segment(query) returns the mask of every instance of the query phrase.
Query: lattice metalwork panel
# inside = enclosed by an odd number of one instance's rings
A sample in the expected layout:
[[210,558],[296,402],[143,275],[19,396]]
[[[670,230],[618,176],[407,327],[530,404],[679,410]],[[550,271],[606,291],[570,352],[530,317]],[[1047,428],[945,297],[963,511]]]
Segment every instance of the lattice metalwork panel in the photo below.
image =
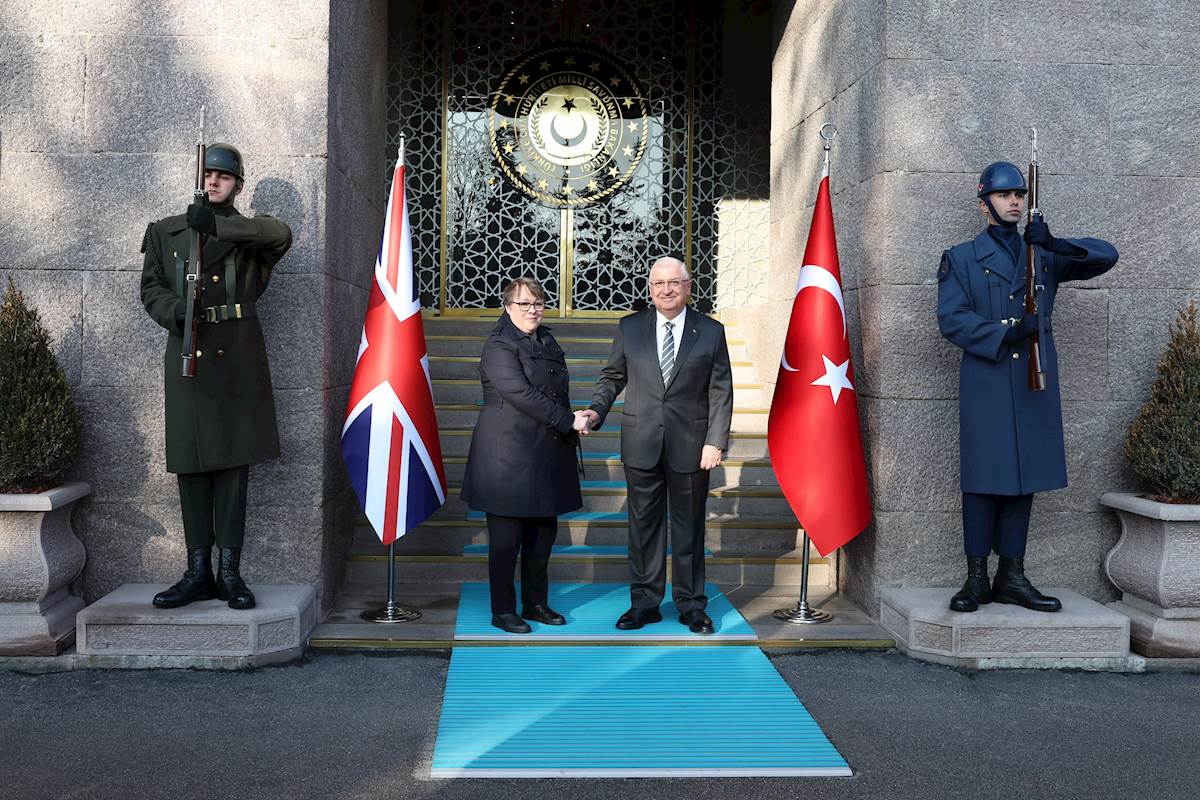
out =
[[389,192],[400,136],[406,135],[406,186],[413,239],[413,258],[421,292],[422,306],[437,306],[440,277],[442,108],[441,69],[442,14],[440,2],[410,1],[392,3],[389,18],[386,154],[384,182],[385,192]]
[[[685,255],[690,227],[695,306],[703,310],[764,302],[768,222],[765,200],[769,183],[768,108],[748,106],[722,85],[723,6],[678,2],[573,3],[571,28],[578,39],[604,49],[623,64],[639,81],[651,112],[649,144],[631,183],[608,203],[572,210],[572,306],[579,310],[624,310],[646,304],[645,272],[660,254]],[[446,35],[448,152],[446,228],[448,308],[494,307],[504,282],[520,274],[534,275],[547,287],[549,304],[559,306],[563,213],[539,205],[510,186],[501,176],[488,149],[487,112],[491,92],[507,67],[529,51],[562,41],[564,2],[530,5],[466,2],[455,4]],[[388,117],[389,165],[400,128],[409,135],[410,209],[413,215],[414,257],[426,305],[437,299],[440,266],[443,22],[441,3],[393,2],[390,47]],[[694,43],[692,214],[688,219],[688,99],[689,19]]]

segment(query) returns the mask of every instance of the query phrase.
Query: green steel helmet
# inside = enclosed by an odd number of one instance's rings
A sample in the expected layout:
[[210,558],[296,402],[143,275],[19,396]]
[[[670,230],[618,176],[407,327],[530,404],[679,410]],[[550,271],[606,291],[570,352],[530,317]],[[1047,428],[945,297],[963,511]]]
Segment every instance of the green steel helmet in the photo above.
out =
[[1027,191],[1027,186],[1024,174],[1017,166],[1009,162],[1001,161],[988,165],[983,171],[979,180],[977,197],[982,197],[993,192],[1014,190]]
[[244,167],[241,153],[236,147],[225,143],[215,143],[207,147],[205,161],[205,170],[218,170],[235,175],[240,180],[244,180]]

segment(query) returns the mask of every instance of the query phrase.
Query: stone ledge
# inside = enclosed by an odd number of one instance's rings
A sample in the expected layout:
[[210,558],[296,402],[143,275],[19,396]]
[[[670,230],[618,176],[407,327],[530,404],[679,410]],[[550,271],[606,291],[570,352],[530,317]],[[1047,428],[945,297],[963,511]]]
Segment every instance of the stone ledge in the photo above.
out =
[[992,603],[973,613],[951,612],[947,605],[956,588],[889,588],[881,591],[880,624],[896,639],[898,648],[913,658],[972,668],[1121,668],[1129,658],[1130,625],[1127,617],[1066,588],[1047,588],[1045,592],[1062,600],[1063,608],[1059,613],[1037,613],[1017,606]]
[[258,606],[248,610],[233,610],[220,600],[203,601],[176,609],[159,609],[152,606],[152,596],[167,586],[152,584],[125,584],[78,614],[77,653],[82,657],[116,666],[124,660],[144,666],[198,666],[196,659],[220,661],[232,666],[252,666],[298,659],[303,654],[309,635],[317,621],[314,589],[309,585],[253,586]]
[[1129,601],[1138,599],[1125,594],[1125,600],[1108,604],[1108,608],[1128,618],[1130,625],[1132,649],[1140,654],[1152,658],[1175,658],[1192,659],[1200,657],[1200,619],[1195,618],[1166,616],[1154,605],[1145,601],[1134,603]]

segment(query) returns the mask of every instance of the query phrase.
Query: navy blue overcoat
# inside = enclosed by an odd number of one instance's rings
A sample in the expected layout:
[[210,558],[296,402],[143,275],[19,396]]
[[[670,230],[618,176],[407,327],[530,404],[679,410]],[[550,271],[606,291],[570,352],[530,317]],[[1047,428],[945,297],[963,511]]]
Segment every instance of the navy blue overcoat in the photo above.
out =
[[939,271],[938,316],[941,335],[963,350],[960,367],[959,393],[961,488],[963,492],[1018,496],[1067,486],[1061,410],[1058,362],[1051,322],[1057,286],[1066,281],[1091,279],[1111,269],[1119,259],[1116,249],[1105,241],[1090,238],[1066,240],[1084,253],[1078,257],[1067,257],[1037,249],[1037,276],[1044,286],[1041,303],[1046,332],[1041,344],[1047,390],[1033,393],[1028,387],[1027,341],[1008,344],[1002,340],[1008,328],[1001,320],[1022,317],[1024,310],[1026,248],[1021,246],[1017,260],[985,230],[974,239],[944,251]]

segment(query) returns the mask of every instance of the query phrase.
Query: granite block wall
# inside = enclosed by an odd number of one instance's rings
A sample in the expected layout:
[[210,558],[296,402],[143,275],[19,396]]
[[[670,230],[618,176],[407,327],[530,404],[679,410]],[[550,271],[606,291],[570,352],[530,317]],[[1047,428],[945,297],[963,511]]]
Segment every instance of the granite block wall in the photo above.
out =
[[75,525],[90,555],[80,588],[90,601],[126,582],[174,582],[181,570],[184,548],[175,481],[163,468],[162,352],[166,336],[145,314],[139,303],[140,243],[147,222],[184,210],[191,194],[192,157],[200,104],[207,106],[206,139],[236,143],[246,156],[247,184],[238,204],[243,213],[270,213],[290,223],[296,241],[277,269],[260,307],[279,415],[282,458],[252,468],[245,573],[252,583],[312,583],[327,607],[340,579],[353,513],[337,454],[337,440],[366,294],[362,286],[373,262],[382,212],[380,190],[386,3],[243,2],[2,0],[0,15],[0,281],[11,277],[42,314],[84,417],[84,444],[73,478],[92,483],[93,496],[80,504]]
[[943,249],[974,236],[982,228],[973,197],[979,169],[997,158],[1027,164],[1029,124],[1039,126],[1043,209],[1055,235],[1098,235],[1115,243],[1122,260],[1107,276],[1062,288],[1056,311],[1070,488],[1038,495],[1027,564],[1034,582],[1067,586],[1100,601],[1116,596],[1103,575],[1102,559],[1119,535],[1115,518],[1096,502],[1102,491],[1138,488],[1119,457],[1126,427],[1147,395],[1170,321],[1190,296],[1200,296],[1200,234],[1192,221],[1200,211],[1200,19],[1186,0],[1112,5],[1057,2],[1015,7],[978,0],[799,0],[777,4],[773,69],[770,293],[775,302],[726,314],[749,336],[760,379],[773,383],[812,211],[821,157],[818,127],[831,120],[840,130],[832,156],[831,183],[875,513],[874,524],[846,548],[840,561],[840,587],[867,610],[877,609],[881,586],[957,586],[962,577],[957,441],[957,351],[937,334],[935,270]]

